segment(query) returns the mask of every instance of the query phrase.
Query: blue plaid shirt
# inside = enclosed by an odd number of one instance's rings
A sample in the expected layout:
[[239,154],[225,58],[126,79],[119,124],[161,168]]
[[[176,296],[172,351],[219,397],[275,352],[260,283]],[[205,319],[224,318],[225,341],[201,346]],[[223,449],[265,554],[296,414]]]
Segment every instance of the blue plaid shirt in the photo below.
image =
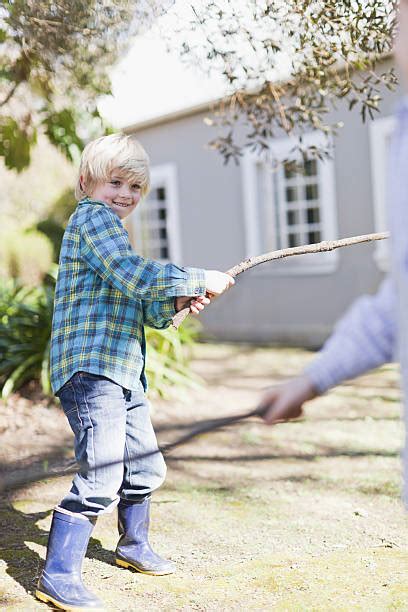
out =
[[164,265],[138,256],[132,249],[127,234],[119,218],[106,203],[85,198],[79,203],[67,226],[62,243],[59,272],[56,287],[51,342],[51,382],[54,393],[79,370],[108,377],[127,389],[136,389],[140,379],[146,389],[147,384],[144,372],[145,346],[144,324],[159,329],[168,327],[175,312],[173,299],[178,296],[196,296],[205,294],[205,271],[197,268],[181,268],[171,264]]

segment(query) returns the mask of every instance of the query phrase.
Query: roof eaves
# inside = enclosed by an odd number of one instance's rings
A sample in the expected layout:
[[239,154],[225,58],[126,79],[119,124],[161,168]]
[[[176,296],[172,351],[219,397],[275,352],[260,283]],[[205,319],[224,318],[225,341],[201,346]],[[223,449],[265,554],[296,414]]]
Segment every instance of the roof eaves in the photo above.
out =
[[[215,106],[224,100],[228,99],[228,95],[220,97],[217,97],[198,104],[187,107],[165,114],[157,116],[123,127],[122,131],[129,134],[134,133],[143,129],[164,124],[174,120],[183,118],[204,112],[209,112]],[[392,51],[384,53],[381,60],[385,61],[393,57],[393,53]]]

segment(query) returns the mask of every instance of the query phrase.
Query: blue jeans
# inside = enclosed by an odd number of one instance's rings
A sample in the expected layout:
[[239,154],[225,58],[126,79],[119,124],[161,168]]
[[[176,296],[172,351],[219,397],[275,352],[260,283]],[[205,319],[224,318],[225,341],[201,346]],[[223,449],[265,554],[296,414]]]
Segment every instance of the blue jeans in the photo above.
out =
[[117,504],[120,498],[138,501],[149,495],[163,483],[166,473],[166,467],[162,454],[158,452],[143,458],[139,455],[157,450],[157,440],[150,420],[149,407],[142,385],[137,391],[127,390],[108,378],[84,372],[77,372],[57,393],[75,436],[75,456],[81,468],[73,480],[70,492],[63,499],[60,506],[73,512],[78,512],[88,516],[96,516],[112,510]]

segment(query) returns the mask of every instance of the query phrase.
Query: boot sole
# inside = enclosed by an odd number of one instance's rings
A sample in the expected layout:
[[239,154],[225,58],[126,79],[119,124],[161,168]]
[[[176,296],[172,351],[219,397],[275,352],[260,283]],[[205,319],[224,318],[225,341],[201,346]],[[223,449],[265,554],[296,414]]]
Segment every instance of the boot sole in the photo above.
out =
[[94,610],[94,612],[105,612],[104,608],[92,608],[86,607],[88,608],[74,606],[70,606],[59,601],[49,595],[45,594],[38,590],[36,590],[35,593],[36,598],[45,603],[51,603],[58,608],[69,612],[72,611],[80,612],[90,610]]
[[117,566],[122,567],[128,569],[133,569],[138,572],[144,574],[148,575],[157,576],[168,575],[174,573],[174,570],[158,572],[159,571],[149,571],[143,570],[129,562],[118,558],[116,558],[115,561]]

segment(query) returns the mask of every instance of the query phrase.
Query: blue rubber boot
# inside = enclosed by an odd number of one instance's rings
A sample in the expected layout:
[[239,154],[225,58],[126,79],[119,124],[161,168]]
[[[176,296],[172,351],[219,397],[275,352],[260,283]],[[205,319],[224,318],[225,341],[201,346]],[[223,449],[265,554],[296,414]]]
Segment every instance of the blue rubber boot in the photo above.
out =
[[170,561],[163,559],[152,550],[148,541],[148,534],[150,519],[150,498],[146,498],[140,502],[133,502],[121,500],[118,506],[118,526],[120,537],[116,550],[116,564],[121,567],[132,568],[141,573],[152,575],[164,575],[173,573],[175,570],[175,565]]
[[86,609],[103,610],[103,603],[82,584],[81,569],[91,533],[95,523],[81,515],[67,514],[55,509],[53,517],[48,543],[46,563],[38,583],[35,595],[41,601],[53,604],[58,608],[65,610],[81,610]]

